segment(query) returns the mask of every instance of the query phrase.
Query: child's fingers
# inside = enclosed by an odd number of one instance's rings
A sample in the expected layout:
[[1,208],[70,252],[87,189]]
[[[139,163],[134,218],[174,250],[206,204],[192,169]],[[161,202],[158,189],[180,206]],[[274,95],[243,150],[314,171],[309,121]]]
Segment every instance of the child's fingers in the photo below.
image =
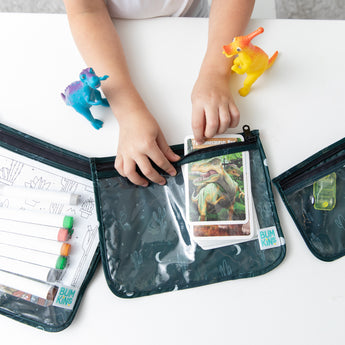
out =
[[173,151],[170,147],[166,141],[162,132],[160,132],[157,138],[157,143],[160,150],[164,155],[170,162],[174,162],[178,161],[181,157],[175,153]]
[[139,174],[136,169],[136,165],[137,166],[135,161],[131,160],[131,161],[126,162],[125,169],[125,176],[133,183],[144,187],[148,186],[148,182],[146,179],[139,175]]
[[205,117],[204,108],[193,105],[192,112],[192,128],[195,140],[200,144],[204,142],[205,119]]
[[[164,185],[166,182],[165,178],[158,173],[153,167],[150,162],[147,156],[143,155],[141,157],[137,159],[137,163],[139,168],[143,174],[145,176],[151,181],[160,185]],[[132,179],[136,181],[138,180],[138,177],[136,176],[137,172],[135,175],[132,171],[131,175],[127,175],[133,183]]]
[[123,176],[123,159],[121,155],[117,155],[116,160],[115,158],[114,166],[117,171]]
[[132,183],[146,187],[148,185],[148,181],[137,173],[136,168],[136,163],[135,161],[130,159],[125,161],[122,156],[117,156],[115,162],[115,167],[121,176],[128,178]]
[[236,105],[237,104],[233,103],[234,102],[230,103],[229,108],[231,115],[231,120],[230,127],[233,128],[237,127],[239,123],[240,119],[240,114],[239,110]]
[[206,107],[205,111],[206,117],[206,122],[205,131],[204,133],[206,138],[211,138],[216,134],[217,134],[219,127],[219,114],[218,107],[212,106],[208,106],[210,107]]
[[175,153],[174,153],[172,149],[168,146],[164,151],[164,149],[162,150],[164,154],[167,158],[168,160],[172,162],[176,162],[181,159],[181,157]]
[[165,155],[161,150],[157,144],[152,145],[151,150],[148,154],[149,155],[143,154],[137,157],[125,159],[122,155],[117,155],[115,162],[115,167],[121,176],[128,178],[133,183],[137,185],[146,186],[148,185],[148,181],[138,173],[137,168],[138,167],[144,176],[151,181],[158,184],[163,185],[166,183],[165,178],[158,173],[153,167],[148,157],[158,166],[172,176],[176,176],[176,170],[168,159],[168,158],[175,162],[181,158],[174,153],[165,141],[165,139],[161,139]]
[[232,121],[231,116],[228,104],[224,104],[219,107],[219,124],[218,133],[223,133],[230,127],[231,119]]
[[152,151],[151,151],[149,156],[154,163],[163,170],[167,172],[169,175],[174,176],[176,175],[176,170],[170,162],[163,152],[167,151],[168,148],[166,146],[168,146],[165,142],[165,146],[163,148],[159,147],[159,146],[158,142],[152,147]]

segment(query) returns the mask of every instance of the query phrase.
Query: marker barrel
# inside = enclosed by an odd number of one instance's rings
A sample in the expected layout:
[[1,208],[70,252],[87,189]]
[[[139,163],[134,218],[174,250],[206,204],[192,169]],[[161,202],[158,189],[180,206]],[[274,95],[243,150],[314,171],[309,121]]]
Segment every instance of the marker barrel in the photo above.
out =
[[6,232],[0,232],[0,243],[18,247],[30,249],[42,252],[48,253],[65,256],[68,256],[70,251],[71,246],[70,244],[38,238],[34,238]]
[[11,273],[0,271],[0,285],[3,285],[35,296],[52,301],[56,295],[57,289],[56,287],[46,283],[41,282],[20,276]]
[[59,278],[61,276],[62,270],[58,270],[34,264],[16,260],[4,257],[0,257],[0,270],[30,278],[38,280],[45,282],[56,282]]
[[9,245],[0,244],[0,256],[1,256],[18,260],[34,264],[41,265],[46,267],[60,269],[64,269],[67,263],[67,258],[62,256],[48,253],[40,252],[35,250],[17,247]]
[[32,237],[43,238],[48,240],[52,240],[64,242],[70,238],[70,234],[68,229],[61,228],[57,227],[48,226],[35,224],[25,223],[14,221],[12,220],[0,219],[0,231],[8,232]]
[[26,200],[28,199],[32,200],[45,201],[49,201],[57,203],[61,203],[71,205],[77,205],[80,199],[80,195],[65,192],[57,191],[52,191],[36,189],[17,186],[0,185],[0,195],[11,198],[17,198]]
[[68,229],[71,229],[73,225],[73,217],[69,216],[54,214],[24,210],[18,210],[0,207],[0,219],[12,220],[14,221],[33,224],[43,225],[56,227],[60,227]]

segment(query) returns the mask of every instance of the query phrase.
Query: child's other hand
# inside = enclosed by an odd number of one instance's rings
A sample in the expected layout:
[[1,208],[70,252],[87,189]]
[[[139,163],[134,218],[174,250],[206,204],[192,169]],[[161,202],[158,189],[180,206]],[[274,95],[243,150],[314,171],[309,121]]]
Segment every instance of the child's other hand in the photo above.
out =
[[195,139],[199,143],[204,142],[205,138],[212,138],[214,135],[223,133],[230,127],[234,128],[239,124],[240,114],[231,94],[229,86],[229,76],[225,74],[221,74],[217,75],[209,73],[203,73],[201,72],[192,92],[192,127]]
[[[115,162],[115,167],[121,175],[128,178],[132,183],[143,186],[148,186],[148,179],[163,186],[166,182],[165,178],[156,171],[151,164],[150,159],[159,167],[172,176],[176,176],[176,170],[170,162],[176,162],[181,158],[173,152],[167,143],[158,124],[151,114],[146,109],[134,114],[129,114],[125,121],[120,124],[120,132],[117,156]],[[147,179],[143,178],[136,170],[137,165],[142,173]]]

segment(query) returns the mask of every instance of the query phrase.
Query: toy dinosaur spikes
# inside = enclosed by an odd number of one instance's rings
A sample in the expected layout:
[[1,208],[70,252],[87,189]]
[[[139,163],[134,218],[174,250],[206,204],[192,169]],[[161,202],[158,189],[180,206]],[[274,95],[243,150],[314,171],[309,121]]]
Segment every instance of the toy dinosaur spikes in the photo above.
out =
[[240,96],[246,96],[249,92],[253,84],[264,72],[266,70],[272,66],[278,54],[277,50],[271,58],[260,48],[251,44],[251,40],[258,35],[262,33],[265,30],[261,27],[246,36],[239,36],[234,38],[233,42],[223,47],[224,51],[222,52],[229,58],[237,55],[233,62],[231,69],[235,72],[239,74],[247,73],[247,77],[244,81],[244,86],[239,90]]

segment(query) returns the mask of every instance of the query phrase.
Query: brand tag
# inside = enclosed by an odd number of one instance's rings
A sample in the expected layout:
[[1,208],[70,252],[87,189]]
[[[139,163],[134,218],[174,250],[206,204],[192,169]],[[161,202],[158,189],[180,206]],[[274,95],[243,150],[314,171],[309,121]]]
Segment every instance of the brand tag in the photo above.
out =
[[67,309],[73,309],[78,293],[78,289],[70,287],[64,286],[60,286],[56,295],[53,305],[59,307],[61,307]]
[[264,250],[276,247],[279,247],[281,244],[277,231],[276,227],[274,225],[273,227],[269,227],[261,229],[259,229],[258,234],[258,238],[261,250]]

